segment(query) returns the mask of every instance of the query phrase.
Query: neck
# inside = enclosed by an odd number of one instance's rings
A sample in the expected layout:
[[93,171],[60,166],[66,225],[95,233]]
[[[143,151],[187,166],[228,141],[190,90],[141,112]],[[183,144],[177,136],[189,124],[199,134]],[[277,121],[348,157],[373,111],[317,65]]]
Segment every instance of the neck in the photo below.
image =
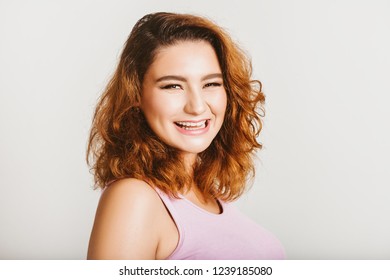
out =
[[187,172],[192,176],[193,176],[193,168],[195,163],[197,159],[197,154],[190,153],[186,153],[182,155],[182,158]]
[[204,195],[199,189],[195,183],[193,182],[190,186],[183,194],[186,198],[188,198],[193,201],[198,201],[202,203],[207,203],[207,201],[208,201]]

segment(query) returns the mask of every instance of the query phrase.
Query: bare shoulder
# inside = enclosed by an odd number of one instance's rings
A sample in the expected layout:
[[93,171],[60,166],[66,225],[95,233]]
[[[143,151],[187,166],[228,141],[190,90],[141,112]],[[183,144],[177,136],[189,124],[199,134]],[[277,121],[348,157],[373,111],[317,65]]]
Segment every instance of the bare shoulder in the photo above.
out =
[[[132,178],[129,178],[116,181],[106,188],[102,195],[100,203],[108,203],[113,202],[120,205],[125,206],[131,207],[135,205],[128,202],[132,201],[145,207],[148,205],[155,205],[152,203],[159,200],[157,193],[153,190],[151,186],[144,181]],[[147,205],[143,204],[146,203]]]
[[159,240],[160,239],[158,217],[164,209],[164,207],[158,195],[152,187],[145,182],[140,180],[130,178],[116,181],[109,186],[103,193],[100,200],[97,211],[89,245],[88,256],[89,259],[155,259]]

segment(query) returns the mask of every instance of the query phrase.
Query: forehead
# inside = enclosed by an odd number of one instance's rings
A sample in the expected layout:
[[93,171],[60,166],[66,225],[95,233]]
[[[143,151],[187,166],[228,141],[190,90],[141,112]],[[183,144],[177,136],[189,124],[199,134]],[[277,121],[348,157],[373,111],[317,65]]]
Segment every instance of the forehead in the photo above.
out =
[[157,52],[152,63],[149,67],[147,73],[154,74],[173,72],[169,74],[183,74],[187,73],[196,74],[196,73],[203,74],[206,72],[221,72],[221,71],[217,56],[212,46],[207,41],[179,41],[172,45],[161,47]]

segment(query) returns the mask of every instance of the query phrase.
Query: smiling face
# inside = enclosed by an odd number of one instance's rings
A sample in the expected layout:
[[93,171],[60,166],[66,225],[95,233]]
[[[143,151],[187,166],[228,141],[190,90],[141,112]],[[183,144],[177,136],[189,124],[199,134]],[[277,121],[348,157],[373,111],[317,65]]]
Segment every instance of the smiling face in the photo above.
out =
[[156,135],[165,143],[181,151],[186,155],[193,156],[207,149],[223,124],[227,101],[226,93],[223,83],[222,74],[215,51],[210,44],[204,41],[183,41],[170,46],[159,49],[155,58],[145,74],[142,86],[141,108],[149,125]]

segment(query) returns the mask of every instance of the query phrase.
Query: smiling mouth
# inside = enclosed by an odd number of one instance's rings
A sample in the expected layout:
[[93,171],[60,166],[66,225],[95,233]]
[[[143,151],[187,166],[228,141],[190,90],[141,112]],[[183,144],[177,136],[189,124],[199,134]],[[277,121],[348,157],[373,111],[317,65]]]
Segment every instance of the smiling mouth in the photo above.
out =
[[209,123],[210,120],[208,119],[206,120],[204,120],[197,122],[181,121],[175,122],[176,125],[181,128],[187,130],[196,130],[206,128]]

